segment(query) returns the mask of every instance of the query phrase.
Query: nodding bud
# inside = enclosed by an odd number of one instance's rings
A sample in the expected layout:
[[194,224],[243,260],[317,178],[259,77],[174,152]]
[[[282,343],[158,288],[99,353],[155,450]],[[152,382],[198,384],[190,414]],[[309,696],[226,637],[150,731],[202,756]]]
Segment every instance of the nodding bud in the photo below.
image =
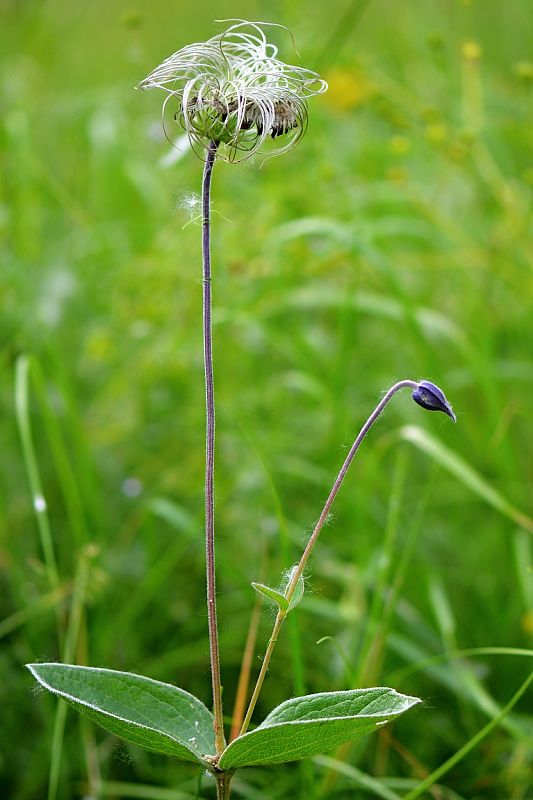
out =
[[441,411],[451,418],[454,423],[456,422],[456,416],[451,405],[440,388],[431,382],[426,380],[420,380],[412,395],[412,399],[419,405],[425,409],[431,411]]

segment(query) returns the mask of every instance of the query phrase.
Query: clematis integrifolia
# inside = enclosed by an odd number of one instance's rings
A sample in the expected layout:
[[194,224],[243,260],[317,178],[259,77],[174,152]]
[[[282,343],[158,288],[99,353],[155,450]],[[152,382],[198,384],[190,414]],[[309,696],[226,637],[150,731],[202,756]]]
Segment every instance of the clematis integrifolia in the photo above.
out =
[[[277,141],[268,151],[269,156],[285,152],[295,145],[305,133],[308,117],[307,101],[309,97],[326,91],[328,85],[313,71],[284,63],[277,58],[277,46],[267,41],[263,28],[265,23],[236,21],[228,29],[205,42],[188,45],[172,55],[150,73],[139,85],[140,89],[161,88],[167,93],[162,112],[171,100],[178,102],[174,117],[187,134],[192,146],[202,156],[210,142],[227,145],[223,152],[219,147],[217,155],[231,161],[240,161],[258,151],[268,138]],[[278,146],[277,139],[284,139]]]

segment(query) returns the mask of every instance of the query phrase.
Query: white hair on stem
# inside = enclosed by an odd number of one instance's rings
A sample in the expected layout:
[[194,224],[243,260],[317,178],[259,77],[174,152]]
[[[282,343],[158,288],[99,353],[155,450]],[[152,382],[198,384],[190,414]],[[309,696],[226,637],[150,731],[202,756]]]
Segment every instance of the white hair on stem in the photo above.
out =
[[269,137],[274,141],[283,136],[285,141],[269,150],[268,155],[277,155],[290,149],[304,136],[308,119],[308,99],[327,90],[327,83],[314,71],[282,62],[277,58],[278,48],[268,41],[261,26],[285,27],[274,23],[258,23],[241,20],[218,20],[233,23],[228,29],[205,42],[188,45],[170,56],[151,72],[139,85],[140,89],[159,88],[167,93],[162,109],[163,121],[167,103],[175,98],[179,103],[174,118],[187,134],[193,148],[203,159],[205,148],[211,140],[225,146],[223,157],[230,161],[241,161],[258,151]]

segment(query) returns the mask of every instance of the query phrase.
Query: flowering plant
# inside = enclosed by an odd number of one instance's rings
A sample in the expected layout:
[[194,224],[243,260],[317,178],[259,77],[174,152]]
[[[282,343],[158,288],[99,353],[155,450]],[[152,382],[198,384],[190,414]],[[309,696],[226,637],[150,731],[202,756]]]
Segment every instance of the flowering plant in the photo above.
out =
[[199,764],[215,778],[218,800],[230,798],[232,776],[239,767],[282,763],[317,754],[376,730],[419,703],[419,699],[385,687],[319,693],[288,699],[276,708],[253,730],[249,728],[280,631],[286,618],[304,594],[304,570],[348,470],[365,436],[399,390],[411,389],[413,401],[427,410],[441,411],[455,421],[455,415],[443,392],[430,381],[401,380],[387,391],[359,431],[336,478],[298,563],[287,572],[280,590],[254,581],[255,591],[277,606],[276,618],[255,685],[246,708],[247,682],[244,688],[244,704],[234,712],[231,738],[227,742],[224,728],[215,582],[214,458],[215,452],[215,419],[211,311],[210,195],[213,166],[223,147],[223,156],[231,161],[242,160],[258,150],[266,140],[287,136],[285,144],[272,150],[279,153],[291,148],[303,135],[307,121],[307,98],[326,90],[326,85],[315,72],[282,63],[258,24],[239,21],[223,33],[202,44],[189,45],[171,56],[140,83],[141,88],[159,87],[168,92],[162,110],[172,98],[180,104],[175,116],[188,133],[192,146],[203,150],[205,161],[202,189],[203,318],[206,413],[205,523],[207,596],[213,714],[201,701],[180,688],[131,673],[54,663],[28,665],[38,682],[111,732],[150,750]]

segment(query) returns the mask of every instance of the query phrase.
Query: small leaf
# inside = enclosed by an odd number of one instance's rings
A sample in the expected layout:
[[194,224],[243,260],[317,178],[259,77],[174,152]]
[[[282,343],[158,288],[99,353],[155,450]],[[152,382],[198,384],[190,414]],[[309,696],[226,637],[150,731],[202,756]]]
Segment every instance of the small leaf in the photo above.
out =
[[65,699],[80,712],[109,731],[148,750],[173,756],[189,761],[202,762],[204,754],[215,754],[212,714],[202,702],[192,695],[177,687],[141,676],[107,669],[50,663],[26,665],[40,684],[53,693]]
[[284,595],[270,587],[260,583],[252,582],[253,588],[260,594],[264,596],[268,599],[275,602],[281,610],[285,612],[289,610],[289,605]]
[[317,694],[294,698],[283,703],[272,711],[258,728],[234,740],[226,749],[220,758],[219,765],[220,769],[232,769],[243,766],[286,762],[329,751],[341,744],[376,730],[420,702],[419,698],[403,695],[390,688],[375,688]]
[[[296,607],[301,601],[304,595],[305,587],[303,574],[301,575],[298,580],[293,594],[289,604],[289,611]],[[285,595],[287,594],[287,590],[295,573],[298,568],[298,565],[294,565],[287,574]]]

